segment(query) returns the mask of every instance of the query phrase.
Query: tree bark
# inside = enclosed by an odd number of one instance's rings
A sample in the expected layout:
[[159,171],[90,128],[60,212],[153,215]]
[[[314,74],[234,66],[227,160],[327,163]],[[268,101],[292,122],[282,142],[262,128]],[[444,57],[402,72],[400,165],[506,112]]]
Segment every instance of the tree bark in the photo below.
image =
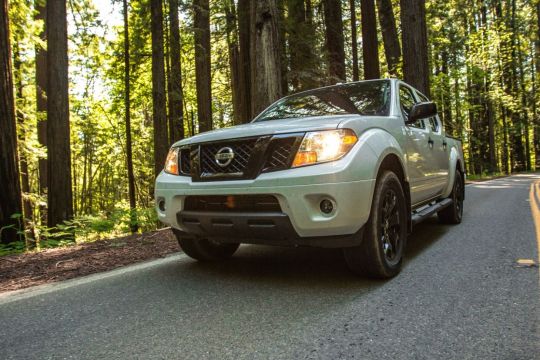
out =
[[252,92],[251,99],[252,118],[273,102],[282,96],[281,69],[281,64],[279,36],[278,13],[275,0],[262,0],[251,3],[251,62],[251,88]]
[[361,11],[363,47],[364,75],[364,79],[375,79],[380,78],[380,72],[378,52],[377,26],[374,0],[361,0]]
[[154,173],[156,177],[163,168],[168,150],[168,138],[165,91],[166,86],[164,65],[163,22],[162,0],[150,0],[151,12],[152,54],[152,95],[153,101],[154,153]]
[[[36,90],[37,120],[37,133],[38,141],[42,147],[47,148],[47,123],[46,119],[47,105],[46,93],[47,85],[47,53],[46,49],[40,45],[36,45],[35,52]],[[41,40],[46,44],[46,30],[45,26],[46,20],[46,11],[45,2],[41,0],[35,0],[35,6],[36,12],[35,19],[44,21],[43,28],[39,34]],[[38,167],[39,171],[39,193],[45,196],[47,187],[47,157],[40,158]],[[41,206],[40,210],[42,221],[46,222],[46,207]]]
[[425,0],[400,0],[401,8],[401,26],[402,30],[403,64],[404,77],[405,81],[429,97],[430,96],[429,79],[428,47],[425,10]]
[[[23,106],[19,104],[24,104],[23,86],[23,72],[21,66],[21,56],[17,36],[15,36],[14,39],[15,43],[13,51],[13,59],[15,90],[15,108]],[[21,146],[21,150],[19,153],[19,158],[22,194],[27,196],[30,192],[30,184],[28,163],[26,155]],[[19,109],[16,113],[16,120],[20,127],[18,133],[18,140],[19,144],[26,144],[26,136],[24,127],[25,121],[25,114]],[[29,198],[23,196],[22,200],[24,220],[25,225],[33,220],[33,213],[32,204]]]
[[[356,7],[356,0],[349,0],[350,7],[351,21],[351,31],[352,53],[352,69],[353,81],[359,81],[358,54],[357,30]],[[363,13],[362,16],[363,19]]]
[[377,0],[378,11],[379,17],[379,21],[381,28],[385,53],[389,74],[394,77],[398,76],[398,71],[401,55],[401,51],[392,4],[392,0]]
[[197,96],[197,103],[199,126],[199,132],[211,131],[212,127],[212,112],[211,89],[211,71],[210,66],[211,62],[210,53],[210,34],[209,11],[209,4],[208,0],[194,0],[194,21],[195,43],[195,65]]
[[170,35],[169,37],[170,45],[170,85],[171,91],[169,94],[169,130],[170,144],[184,138],[183,107],[182,73],[181,66],[181,43],[179,25],[179,0],[169,0]]
[[47,36],[47,119],[48,177],[48,224],[50,228],[73,218],[70,136],[69,101],[68,92],[68,48],[66,0],[47,0],[47,18],[46,22]]
[[324,19],[326,30],[326,36],[325,43],[328,61],[328,68],[329,82],[332,83],[346,81],[344,43],[341,0],[323,0],[324,14]]
[[233,121],[235,125],[243,124],[242,111],[243,101],[242,97],[245,96],[241,83],[241,79],[240,72],[241,72],[240,55],[238,43],[237,22],[235,5],[233,0],[228,0],[225,5],[226,21],[226,36],[228,47],[229,63],[231,78],[231,84],[233,108]]
[[292,87],[294,91],[306,90],[317,86],[316,75],[314,70],[315,66],[314,61],[315,57],[313,51],[312,45],[314,37],[311,25],[307,22],[305,5],[304,0],[287,0],[287,6],[288,10],[287,25],[289,37],[288,38],[290,58],[290,69],[289,76]]
[[0,232],[0,242],[7,243],[17,240],[18,221],[10,217],[15,214],[21,214],[22,209],[21,196],[21,190],[18,164],[17,141],[13,87],[9,25],[8,14],[8,5],[7,0],[1,0],[0,11],[0,184],[2,184],[2,191],[0,191]]
[[238,30],[239,52],[239,86],[238,90],[239,104],[239,113],[238,117],[240,122],[245,123],[251,121],[251,64],[250,49],[251,21],[250,0],[238,0]]
[[126,163],[128,179],[128,192],[130,207],[130,229],[132,233],[136,233],[138,230],[138,224],[136,212],[135,182],[133,166],[132,146],[131,127],[131,119],[130,112],[131,108],[130,101],[130,58],[129,35],[128,7],[127,0],[123,0],[124,39],[124,91],[125,118],[126,146]]

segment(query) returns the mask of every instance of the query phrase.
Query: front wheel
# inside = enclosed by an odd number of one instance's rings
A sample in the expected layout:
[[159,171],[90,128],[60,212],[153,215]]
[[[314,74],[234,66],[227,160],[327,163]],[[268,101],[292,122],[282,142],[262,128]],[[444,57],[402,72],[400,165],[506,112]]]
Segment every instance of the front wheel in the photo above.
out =
[[345,259],[348,266],[353,272],[375,278],[389,278],[398,274],[401,269],[402,259],[407,237],[407,207],[404,192],[400,180],[393,172],[385,171],[377,180],[369,219],[365,226],[364,236],[361,246],[343,249]]
[[178,232],[173,229],[173,230],[181,249],[190,257],[199,261],[217,261],[229,258],[236,252],[240,244],[236,243],[227,243],[221,244],[208,239],[196,239],[184,237]]

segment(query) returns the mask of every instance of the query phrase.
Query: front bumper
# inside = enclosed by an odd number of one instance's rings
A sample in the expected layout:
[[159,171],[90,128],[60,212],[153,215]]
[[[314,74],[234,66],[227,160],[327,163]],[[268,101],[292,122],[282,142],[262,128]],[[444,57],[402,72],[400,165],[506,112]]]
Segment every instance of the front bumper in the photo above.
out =
[[[357,234],[366,222],[369,216],[375,180],[338,181],[351,176],[346,176],[350,170],[346,162],[337,162],[259,175],[256,179],[250,180],[199,182],[192,182],[190,177],[170,175],[162,172],[156,180],[156,204],[162,203],[162,208],[156,207],[159,220],[188,235],[206,237],[242,239],[236,242],[274,243],[273,241],[302,245],[317,244],[317,238],[334,237],[338,247],[340,236],[345,243],[346,237]],[[235,213],[229,212],[193,214],[185,211],[184,204],[186,197],[192,195],[274,195],[278,200],[282,212],[269,214],[253,213]],[[334,211],[328,215],[321,212],[319,203],[324,199],[330,199],[334,204]],[[248,225],[250,219],[263,220],[250,222],[256,226]],[[186,222],[185,218],[195,220]]]

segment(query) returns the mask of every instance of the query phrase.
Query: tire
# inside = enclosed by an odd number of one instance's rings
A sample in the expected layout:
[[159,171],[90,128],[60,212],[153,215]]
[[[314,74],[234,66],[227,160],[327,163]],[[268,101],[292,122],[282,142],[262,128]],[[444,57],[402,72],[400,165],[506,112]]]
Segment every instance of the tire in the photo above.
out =
[[196,260],[204,262],[217,261],[229,258],[236,252],[240,244],[236,243],[226,243],[222,244],[214,242],[208,239],[200,238],[190,238],[184,237],[178,232],[173,229],[178,242],[182,250],[190,257]]
[[393,172],[386,171],[381,174],[377,180],[373,197],[370,216],[364,230],[364,237],[360,246],[343,249],[345,260],[350,270],[357,274],[366,275],[371,278],[386,279],[397,275],[401,270],[403,254],[407,238],[407,205],[403,189],[400,180]]
[[462,220],[463,212],[464,186],[462,172],[457,168],[456,171],[452,192],[449,197],[453,200],[452,204],[446,208],[438,212],[439,222],[445,224],[460,224]]

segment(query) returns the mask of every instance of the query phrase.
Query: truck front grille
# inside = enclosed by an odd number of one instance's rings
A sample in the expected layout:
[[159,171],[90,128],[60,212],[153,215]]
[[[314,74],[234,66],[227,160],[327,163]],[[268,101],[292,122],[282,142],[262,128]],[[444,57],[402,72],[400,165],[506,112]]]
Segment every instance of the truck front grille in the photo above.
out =
[[[192,145],[188,151],[181,150],[180,157],[181,164],[180,169],[183,174],[191,174],[193,182],[218,181],[249,179],[254,179],[261,173],[276,171],[290,168],[295,153],[303,137],[303,133],[270,136],[264,136],[253,138],[234,139],[226,141],[220,141],[213,143],[204,143]],[[230,161],[220,159],[219,155],[225,153],[234,155]]]
[[[200,148],[200,163],[201,177],[217,174],[234,174],[243,175],[252,154],[256,139],[250,139],[245,141],[217,144],[203,144]],[[216,155],[222,148],[231,148],[234,153],[234,157],[228,166],[220,166],[216,161]]]
[[191,149],[189,148],[182,148],[180,151],[180,170],[181,174],[186,175],[190,175],[191,173]]
[[278,201],[276,197],[271,195],[213,195],[211,196],[187,196],[184,205],[184,210],[189,211],[212,212],[229,212],[233,211],[238,212],[261,213],[268,212],[282,212]]
[[289,168],[292,162],[292,158],[295,153],[295,147],[296,137],[288,137],[281,139],[277,139],[271,143],[269,150],[269,154],[266,159],[265,163],[263,167],[263,172],[268,172],[282,170]]

